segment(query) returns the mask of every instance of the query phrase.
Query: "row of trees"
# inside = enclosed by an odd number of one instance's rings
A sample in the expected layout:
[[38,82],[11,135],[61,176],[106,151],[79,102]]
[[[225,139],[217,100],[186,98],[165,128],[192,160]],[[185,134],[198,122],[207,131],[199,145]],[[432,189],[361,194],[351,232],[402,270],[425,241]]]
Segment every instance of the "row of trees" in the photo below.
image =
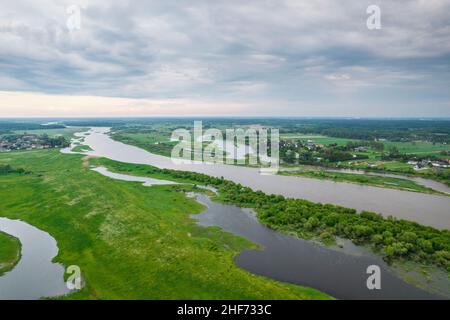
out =
[[21,174],[27,173],[27,171],[22,168],[14,168],[9,165],[0,165],[0,175],[5,175],[14,173]]

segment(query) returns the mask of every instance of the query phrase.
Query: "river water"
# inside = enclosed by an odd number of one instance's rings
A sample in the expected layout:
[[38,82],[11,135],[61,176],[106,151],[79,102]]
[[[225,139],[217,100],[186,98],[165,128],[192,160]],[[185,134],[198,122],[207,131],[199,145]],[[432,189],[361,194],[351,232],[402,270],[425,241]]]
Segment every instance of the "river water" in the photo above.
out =
[[198,172],[217,177],[221,177],[269,194],[280,194],[288,197],[305,199],[315,202],[335,204],[359,210],[367,210],[404,219],[415,221],[422,224],[444,229],[450,229],[450,197],[374,187],[341,182],[336,182],[299,177],[260,174],[259,169],[232,165],[201,163],[190,164],[182,163],[176,163],[167,157],[153,154],[142,149],[113,140],[108,136],[109,128],[96,127],[90,130],[84,139],[84,143],[94,150],[85,154],[105,157],[113,160],[131,163],[152,165],[161,168]]
[[36,299],[44,297],[54,297],[70,293],[64,280],[65,269],[61,264],[52,262],[52,260],[58,253],[57,241],[47,233],[19,220],[13,220],[5,218],[0,218],[0,230],[13,236],[19,239],[22,245],[21,254],[21,258],[17,265],[13,269],[0,277],[0,300],[17,299],[21,300]]

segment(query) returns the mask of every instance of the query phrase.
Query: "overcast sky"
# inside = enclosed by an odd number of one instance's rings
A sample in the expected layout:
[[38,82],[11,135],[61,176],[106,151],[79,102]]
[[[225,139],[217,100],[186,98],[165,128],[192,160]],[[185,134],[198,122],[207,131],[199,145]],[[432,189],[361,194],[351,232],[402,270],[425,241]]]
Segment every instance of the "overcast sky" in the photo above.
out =
[[[450,117],[450,0],[314,0],[259,0],[119,1],[102,1],[0,0],[0,117],[29,116],[240,115],[311,116],[417,116]],[[381,10],[381,30],[369,30],[366,25],[368,5],[377,4]],[[67,9],[71,4],[81,7],[81,29],[68,29],[67,20],[75,21]]]

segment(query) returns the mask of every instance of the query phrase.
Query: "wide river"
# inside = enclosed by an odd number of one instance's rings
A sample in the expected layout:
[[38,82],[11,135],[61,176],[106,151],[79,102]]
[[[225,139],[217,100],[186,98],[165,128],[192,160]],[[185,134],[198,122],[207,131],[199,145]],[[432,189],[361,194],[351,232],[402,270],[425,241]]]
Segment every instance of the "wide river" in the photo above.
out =
[[450,229],[450,197],[359,185],[350,183],[336,182],[299,177],[260,174],[259,169],[232,165],[200,163],[190,164],[176,163],[167,157],[153,154],[140,148],[122,143],[111,139],[108,134],[109,128],[97,127],[91,129],[85,136],[84,144],[94,150],[86,154],[105,157],[113,160],[131,163],[152,165],[161,168],[180,170],[201,173],[217,177],[221,177],[266,193],[283,195],[289,197],[306,199],[314,202],[327,203],[353,208],[359,211],[367,210],[404,219],[415,221],[422,224],[442,229]]

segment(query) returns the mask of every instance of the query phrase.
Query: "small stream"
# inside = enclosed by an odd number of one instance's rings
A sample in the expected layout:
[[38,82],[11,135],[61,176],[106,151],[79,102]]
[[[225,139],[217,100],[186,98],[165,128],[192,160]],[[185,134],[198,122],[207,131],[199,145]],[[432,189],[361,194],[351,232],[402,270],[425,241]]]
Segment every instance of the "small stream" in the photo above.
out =
[[0,300],[30,300],[39,299],[45,297],[54,297],[69,294],[71,291],[67,288],[64,278],[65,269],[61,264],[51,262],[58,253],[57,241],[47,233],[19,220],[13,220],[5,218],[0,218],[0,230],[19,239],[22,245],[21,254],[21,258],[17,265],[13,269],[0,277]]

